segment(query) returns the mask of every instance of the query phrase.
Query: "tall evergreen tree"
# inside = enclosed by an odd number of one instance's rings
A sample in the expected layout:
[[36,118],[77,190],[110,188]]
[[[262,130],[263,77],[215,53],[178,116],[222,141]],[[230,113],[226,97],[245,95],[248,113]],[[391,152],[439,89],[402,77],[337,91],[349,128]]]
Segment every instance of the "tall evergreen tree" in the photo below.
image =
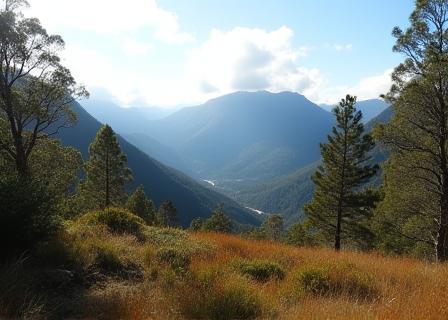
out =
[[132,180],[131,170],[126,166],[127,158],[122,152],[115,133],[109,125],[104,125],[99,130],[94,140],[89,147],[89,158],[85,165],[87,177],[85,182],[81,186],[81,193],[84,200],[90,202],[92,207],[97,207],[104,208],[113,205],[123,204],[125,197],[124,187],[126,183]]
[[160,226],[171,227],[176,225],[177,221],[177,209],[176,209],[171,201],[164,201],[159,208],[157,215],[157,221]]
[[[388,147],[392,155],[385,169],[385,198],[380,207],[379,218],[384,227],[401,235],[402,239],[412,240],[415,245],[426,243],[433,246],[436,259],[443,261],[448,261],[448,78],[448,0],[417,0],[415,9],[410,17],[411,26],[404,31],[397,27],[392,31],[397,40],[393,50],[405,55],[405,61],[394,70],[392,77],[394,83],[386,98],[393,104],[394,116],[388,124],[379,127],[376,132],[380,141]],[[396,204],[398,198],[401,205]]]
[[126,205],[127,209],[140,217],[145,220],[147,224],[152,225],[155,223],[155,217],[156,213],[155,207],[151,199],[148,199],[144,191],[143,186],[139,186],[131,195],[128,199]]
[[333,110],[337,123],[328,137],[328,143],[321,144],[322,164],[312,178],[315,185],[315,190],[312,201],[303,208],[311,223],[323,231],[329,239],[334,239],[334,250],[340,250],[342,238],[349,239],[356,241],[366,236],[369,232],[365,225],[366,218],[369,216],[377,198],[374,192],[362,187],[377,172],[377,166],[373,166],[368,163],[370,159],[369,153],[375,145],[370,135],[363,134],[362,113],[355,108],[356,98],[348,95]]

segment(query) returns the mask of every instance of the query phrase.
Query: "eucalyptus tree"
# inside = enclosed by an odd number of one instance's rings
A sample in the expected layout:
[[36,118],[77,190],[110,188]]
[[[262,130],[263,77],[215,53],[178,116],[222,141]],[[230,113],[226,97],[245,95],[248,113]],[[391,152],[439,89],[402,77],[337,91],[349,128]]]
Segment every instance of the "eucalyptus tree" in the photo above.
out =
[[0,150],[6,161],[13,162],[19,177],[26,178],[30,175],[29,164],[29,159],[34,149],[41,140],[58,133],[60,129],[75,124],[76,116],[69,107],[77,99],[89,95],[83,87],[77,85],[69,70],[63,66],[59,55],[64,46],[64,41],[60,36],[48,34],[37,18],[25,18],[19,10],[28,4],[22,0],[3,0],[4,5],[0,10],[0,132]]
[[415,9],[410,16],[410,27],[403,31],[397,27],[392,31],[396,39],[394,51],[405,55],[405,60],[395,68],[392,77],[393,85],[390,91],[385,97],[393,104],[394,116],[389,123],[378,127],[375,134],[381,142],[389,148],[392,156],[385,167],[385,198],[380,207],[381,221],[391,229],[409,240],[433,246],[435,258],[441,261],[448,260],[448,0],[417,0]]

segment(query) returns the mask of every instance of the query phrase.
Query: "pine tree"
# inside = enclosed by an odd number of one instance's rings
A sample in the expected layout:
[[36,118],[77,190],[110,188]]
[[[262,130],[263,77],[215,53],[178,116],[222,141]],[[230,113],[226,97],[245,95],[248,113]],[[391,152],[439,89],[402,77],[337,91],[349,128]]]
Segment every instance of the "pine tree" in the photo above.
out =
[[157,221],[158,225],[166,227],[172,227],[176,225],[177,221],[177,209],[176,209],[171,201],[164,201],[159,208],[157,215]]
[[232,229],[232,221],[225,215],[223,206],[222,204],[217,206],[210,217],[204,222],[203,227],[204,230],[209,231],[225,233],[230,233]]
[[120,205],[124,202],[125,196],[124,187],[126,183],[132,180],[131,170],[126,165],[127,160],[120,147],[115,133],[109,125],[104,125],[99,130],[94,140],[89,147],[89,158],[85,165],[87,177],[85,182],[81,186],[81,193],[85,201],[89,201],[92,207],[97,207],[104,208],[113,205]]
[[131,195],[128,199],[126,205],[127,209],[140,217],[149,225],[153,225],[155,222],[155,217],[156,213],[155,207],[151,199],[148,199],[144,191],[143,186],[139,186]]
[[355,108],[356,98],[348,95],[333,110],[337,123],[328,137],[328,143],[321,144],[322,164],[317,170],[312,178],[315,185],[315,190],[312,201],[303,208],[311,223],[323,232],[328,239],[334,239],[334,250],[340,250],[342,238],[357,241],[367,236],[369,232],[365,225],[366,219],[370,214],[377,198],[377,193],[362,187],[367,182],[376,174],[377,166],[368,165],[370,158],[368,154],[375,145],[370,135],[363,134],[362,113]]

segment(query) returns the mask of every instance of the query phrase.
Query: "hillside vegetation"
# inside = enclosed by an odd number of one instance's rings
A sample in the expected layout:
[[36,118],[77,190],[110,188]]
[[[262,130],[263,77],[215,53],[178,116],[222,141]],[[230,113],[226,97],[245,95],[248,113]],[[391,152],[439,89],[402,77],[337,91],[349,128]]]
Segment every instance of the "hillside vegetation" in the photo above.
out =
[[[73,222],[60,234],[59,239],[43,244],[37,249],[33,259],[21,258],[2,267],[0,274],[0,317],[18,317],[30,319],[65,318],[94,319],[348,319],[446,319],[448,315],[448,266],[423,262],[406,258],[385,257],[374,253],[336,252],[325,249],[293,247],[274,242],[249,240],[237,236],[211,233],[190,233],[176,229],[145,226],[142,220],[121,209],[108,209],[108,213],[96,212],[88,213]],[[49,265],[59,265],[57,270]]]

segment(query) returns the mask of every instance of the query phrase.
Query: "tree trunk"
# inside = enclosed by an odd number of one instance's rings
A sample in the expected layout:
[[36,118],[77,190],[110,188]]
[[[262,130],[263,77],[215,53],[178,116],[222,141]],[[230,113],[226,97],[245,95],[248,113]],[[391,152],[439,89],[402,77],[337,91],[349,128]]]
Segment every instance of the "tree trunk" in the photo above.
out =
[[436,254],[437,252],[437,261],[443,262],[448,260],[448,185],[443,185],[443,191],[441,196],[440,205],[440,213],[441,215],[440,220],[440,224],[438,232]]
[[335,242],[334,247],[336,251],[339,251],[341,247],[341,225],[342,213],[342,209],[339,205],[337,216],[337,223],[335,237]]
[[109,159],[109,154],[107,149],[106,160],[106,179],[105,202],[105,206],[106,208],[109,207],[110,203],[110,181]]
[[440,127],[439,131],[440,137],[438,143],[440,158],[441,184],[441,193],[439,202],[440,204],[440,223],[438,232],[436,253],[437,251],[437,261],[448,261],[448,164],[447,143],[448,135],[446,114],[447,110],[447,107],[443,98],[443,94],[439,94],[438,98],[440,106]]
[[15,156],[16,168],[19,179],[22,179],[23,181],[27,181],[30,175],[29,169],[28,166],[28,161],[25,150],[23,144],[22,138],[20,132],[15,138],[14,136],[16,154]]

